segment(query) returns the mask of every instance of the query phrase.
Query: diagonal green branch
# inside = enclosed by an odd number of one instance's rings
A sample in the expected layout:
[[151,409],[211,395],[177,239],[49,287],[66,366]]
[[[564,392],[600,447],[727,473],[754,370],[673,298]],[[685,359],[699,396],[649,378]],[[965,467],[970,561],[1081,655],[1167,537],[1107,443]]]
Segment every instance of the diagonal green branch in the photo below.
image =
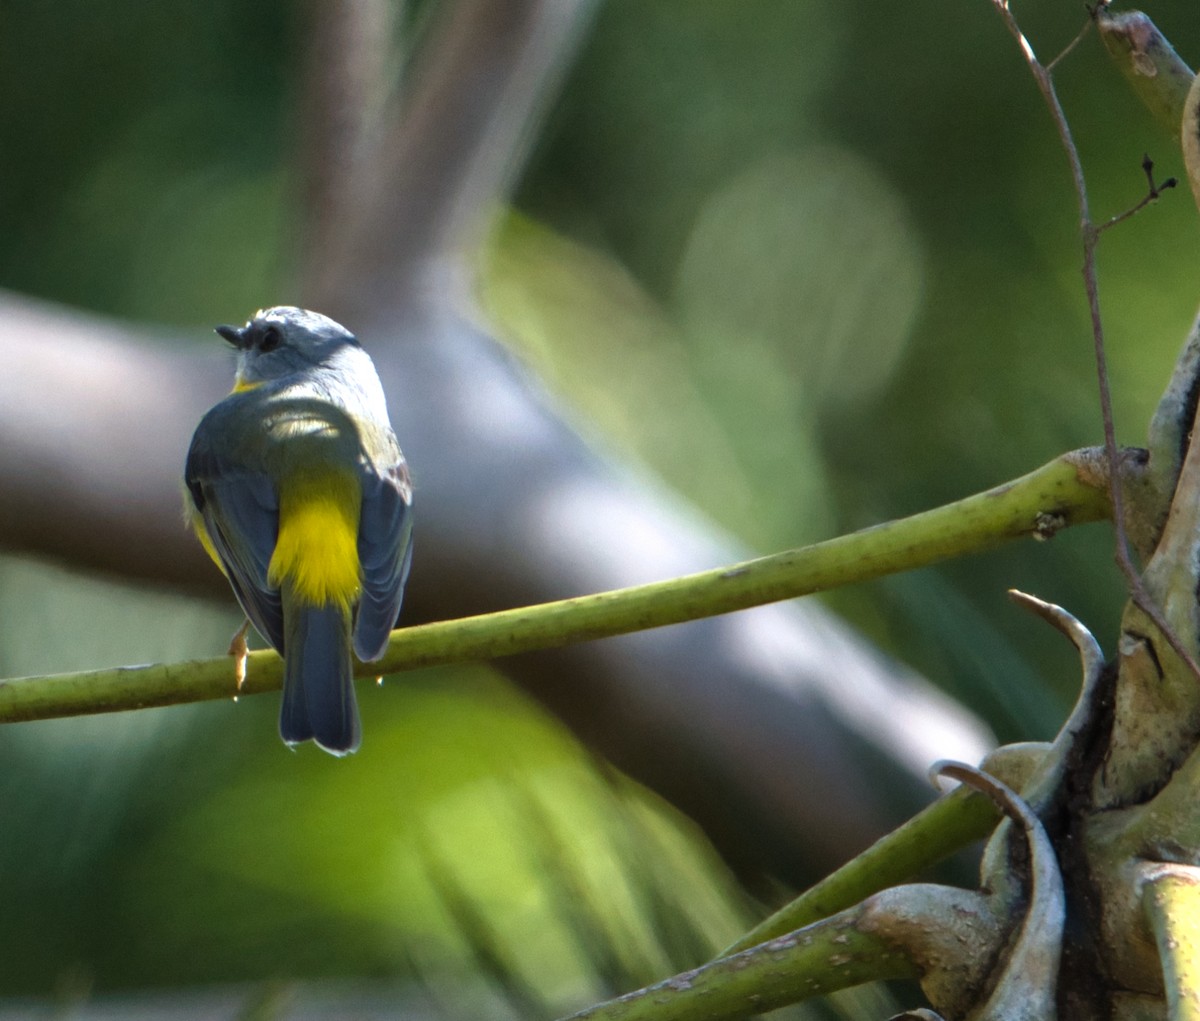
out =
[[[943,796],[758,924],[721,953],[726,957],[848,909],[873,894],[907,880],[992,832],[1003,813],[987,795],[964,785]],[[1028,743],[1002,746],[990,754],[980,768],[1019,792],[1039,767],[1051,746]]]
[[938,800],[761,922],[721,953],[729,956],[829,917],[890,886],[900,883],[991,832],[1000,818],[1000,812],[986,797],[966,787],[961,787]]
[[[1024,830],[1029,848],[1030,888],[1011,906],[1001,892],[984,893],[928,884],[891,886],[833,916],[721,958],[699,968],[572,1015],[571,1021],[732,1021],[870,980],[917,976],[937,1009],[959,1008],[983,988],[996,960],[997,949],[1006,942],[1010,906],[1025,911],[1016,940],[1007,949],[1001,973],[978,1016],[982,1018],[1051,1017],[1066,905],[1056,855],[1036,814],[1007,784],[984,772],[962,764],[946,762],[933,766],[933,773],[959,780],[985,796]],[[1002,766],[1023,781],[1046,747],[1027,747]],[[954,804],[958,813],[975,802],[950,795],[941,804]],[[858,860],[880,861],[869,852]],[[765,925],[783,924],[778,914]]]
[[782,1006],[875,980],[917,978],[921,971],[896,945],[890,937],[866,931],[862,906],[841,915],[752,948],[572,1015],[567,1021],[726,1021],[755,1016]]
[[[1111,515],[1102,453],[1090,449],[1068,453],[1019,479],[941,507],[806,547],[656,583],[398,630],[381,662],[357,668],[357,676],[368,677],[432,666],[480,661],[678,623],[816,593],[976,552],[1022,537],[1048,538],[1064,527],[1106,519]],[[0,681],[0,722],[39,719],[228,698],[236,694],[231,659],[223,658]],[[251,653],[242,694],[279,689],[282,675],[281,662],[273,651]],[[1140,452],[1130,451],[1125,466],[1132,472],[1141,464]]]

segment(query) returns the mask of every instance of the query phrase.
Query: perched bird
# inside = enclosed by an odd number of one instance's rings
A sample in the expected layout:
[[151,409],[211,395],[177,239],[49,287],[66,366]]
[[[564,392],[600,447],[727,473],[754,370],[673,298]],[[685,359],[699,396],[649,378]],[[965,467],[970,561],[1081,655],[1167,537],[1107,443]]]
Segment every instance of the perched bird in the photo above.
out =
[[309,740],[337,756],[354,752],[360,744],[361,730],[352,681],[351,648],[364,662],[381,658],[398,616],[411,559],[412,491],[407,466],[389,421],[384,394],[371,359],[350,332],[324,315],[294,307],[274,307],[257,313],[244,327],[218,326],[215,330],[238,350],[234,390],[205,414],[193,435],[185,466],[186,514],[207,552],[224,572],[249,621],[286,661],[279,734],[288,746]]

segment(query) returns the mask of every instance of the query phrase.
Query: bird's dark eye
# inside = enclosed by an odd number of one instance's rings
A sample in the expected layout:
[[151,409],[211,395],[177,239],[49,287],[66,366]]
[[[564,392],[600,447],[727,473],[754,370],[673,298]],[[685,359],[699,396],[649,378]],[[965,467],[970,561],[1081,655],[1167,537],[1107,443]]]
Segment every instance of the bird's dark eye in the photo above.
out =
[[277,326],[271,325],[264,327],[258,347],[261,352],[269,352],[278,347],[282,339],[282,332]]

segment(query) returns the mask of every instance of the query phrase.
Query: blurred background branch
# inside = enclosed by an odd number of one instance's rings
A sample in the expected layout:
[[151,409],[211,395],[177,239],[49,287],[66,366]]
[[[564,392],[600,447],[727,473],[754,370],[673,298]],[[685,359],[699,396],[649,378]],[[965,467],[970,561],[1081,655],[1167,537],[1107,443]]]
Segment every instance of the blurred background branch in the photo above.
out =
[[[505,5],[449,4],[426,44],[432,64],[392,116],[372,152],[371,186],[343,187],[340,174],[356,175],[355,163],[337,164],[331,142],[318,169],[339,224],[308,257],[328,275],[309,303],[352,325],[369,344],[388,393],[395,424],[419,478],[421,563],[410,584],[409,621],[462,615],[668,577],[737,560],[743,550],[586,443],[533,382],[470,318],[470,248],[522,151],[549,85],[573,48],[587,5],[530,2]],[[952,742],[956,753],[975,758],[984,750],[981,728],[913,675],[882,658],[819,607],[803,605],[519,659],[504,668],[607,757],[684,808],[750,873],[794,874],[835,864],[916,803],[922,765]],[[221,362],[119,337],[113,328],[96,338],[78,313],[68,334],[60,312],[12,301],[0,323],[0,341],[19,350],[2,404],[10,415],[1,523],[11,546],[114,572],[219,591],[221,586],[176,525],[177,455],[201,410],[228,385]],[[110,392],[98,386],[94,366],[74,379],[70,369],[102,349],[123,397],[120,421],[109,426]],[[347,91],[330,75],[308,83],[319,110]],[[891,778],[888,798],[874,798],[876,767]],[[376,46],[373,32],[323,29]],[[865,767],[858,750],[866,747],[879,758]],[[831,797],[842,807],[834,819],[824,811]]]
[[[213,654],[238,622],[224,585],[180,525],[177,481],[188,436],[202,410],[228,389],[230,369],[208,328],[277,301],[310,303],[355,328],[377,361],[417,483],[417,559],[404,622],[438,619],[657,579],[852,530],[977,491],[1098,438],[1069,199],[1055,142],[990,11],[849,4],[522,3],[398,4],[218,5],[186,12],[75,5],[13,14],[0,41],[0,145],[17,154],[0,179],[0,541],[0,674],[11,675]],[[4,922],[0,992],[44,994],[79,964],[103,990],[283,975],[420,975],[432,983],[470,956],[423,873],[411,826],[434,832],[453,888],[487,899],[520,949],[513,968],[566,976],[546,997],[577,1004],[597,998],[590,958],[531,906],[549,900],[522,837],[543,824],[495,797],[513,775],[537,789],[618,939],[661,975],[735,939],[748,909],[692,824],[589,760],[554,722],[683,810],[760,894],[828,869],[920,804],[929,761],[978,756],[990,727],[1006,738],[1052,734],[1075,685],[1059,649],[1004,605],[1013,585],[1066,605],[1103,635],[1121,604],[1107,534],[1096,530],[808,602],[507,661],[503,670],[537,705],[482,670],[409,677],[364,700],[367,746],[339,771],[275,747],[270,699],[5,728],[0,743],[3,874],[21,877]],[[1193,222],[1167,201],[1105,238],[1118,434],[1136,445],[1191,316]],[[1083,45],[1057,73],[1089,161],[1096,210],[1124,209],[1144,189],[1138,164],[1159,138],[1105,70],[1099,45]],[[697,936],[662,950],[651,901],[681,876]],[[1066,44],[1079,29],[1077,8],[1039,13],[1028,31]],[[947,35],[926,61],[931,24]]]

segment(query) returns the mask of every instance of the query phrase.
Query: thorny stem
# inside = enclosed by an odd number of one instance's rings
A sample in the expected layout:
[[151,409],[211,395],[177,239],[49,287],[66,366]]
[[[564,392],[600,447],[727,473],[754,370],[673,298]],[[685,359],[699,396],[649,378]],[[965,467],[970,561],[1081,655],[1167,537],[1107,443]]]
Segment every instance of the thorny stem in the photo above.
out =
[[[1097,226],[1091,217],[1082,163],[1069,124],[1058,97],[1051,73],[1057,62],[1073,48],[1078,37],[1048,66],[1042,65],[1011,11],[1008,0],[991,1],[1020,47],[1049,111],[1068,161],[1078,202],[1083,256],[1082,270],[1090,315],[1106,456],[1110,467],[1108,480],[1115,536],[1115,561],[1128,583],[1130,598],[1149,618],[1192,673],[1200,680],[1200,669],[1147,591],[1140,574],[1132,560],[1126,528],[1122,484],[1118,470],[1118,451],[1099,297],[1096,249],[1103,231],[1113,223]],[[1119,222],[1157,197],[1151,176],[1151,195],[1114,222]]]

